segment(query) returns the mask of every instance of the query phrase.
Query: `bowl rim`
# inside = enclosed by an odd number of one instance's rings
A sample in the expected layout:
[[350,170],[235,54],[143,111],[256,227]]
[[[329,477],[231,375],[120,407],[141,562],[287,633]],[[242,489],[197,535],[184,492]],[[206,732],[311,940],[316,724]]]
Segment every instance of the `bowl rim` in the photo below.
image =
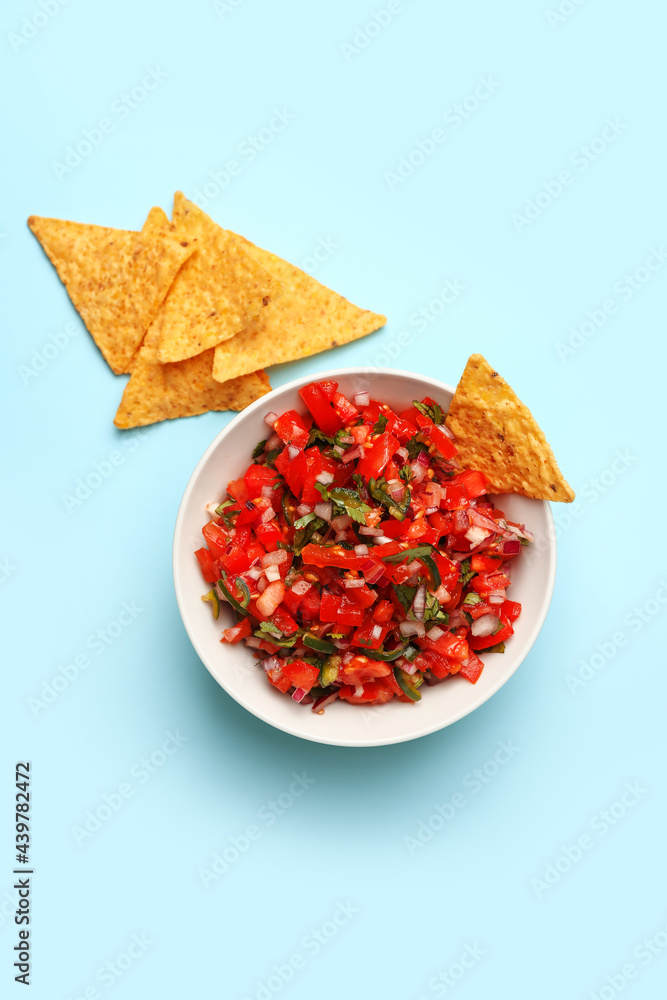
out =
[[277,720],[253,705],[252,701],[235,691],[231,691],[213,671],[194,630],[189,628],[184,594],[177,568],[181,536],[189,500],[201,472],[222,439],[226,437],[243,418],[268,404],[275,394],[297,389],[312,382],[334,379],[340,376],[371,375],[378,377],[386,375],[421,379],[439,389],[454,393],[455,388],[442,381],[418,372],[370,366],[352,366],[308,374],[276,387],[239,412],[218,433],[200,458],[187,483],[177,512],[172,542],[172,571],[176,598],[180,616],[187,635],[201,661],[214,679],[231,698],[256,717],[272,727],[304,740],[321,744],[356,748],[389,745],[415,740],[447,728],[478,709],[509,681],[530,652],[546,619],[554,593],[557,562],[557,552],[555,526],[551,504],[547,501],[535,501],[544,504],[547,522],[548,550],[550,554],[550,569],[540,611],[526,640],[524,652],[516,660],[510,673],[498,680],[472,707],[463,708],[445,722],[427,725],[410,734],[366,740],[323,737],[304,732],[296,727]]

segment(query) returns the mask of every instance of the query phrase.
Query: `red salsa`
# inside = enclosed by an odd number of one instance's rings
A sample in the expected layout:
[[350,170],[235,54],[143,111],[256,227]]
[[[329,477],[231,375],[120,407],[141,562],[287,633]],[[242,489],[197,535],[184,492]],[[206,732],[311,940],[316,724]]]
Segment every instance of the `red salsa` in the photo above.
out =
[[333,381],[309,384],[299,391],[305,409],[266,414],[271,436],[257,445],[244,476],[227,484],[227,499],[209,507],[212,519],[202,528],[206,545],[195,552],[205,580],[214,586],[205,597],[217,618],[221,600],[232,606],[238,623],[222,632],[222,643],[246,643],[264,668],[269,684],[319,713],[337,697],[353,704],[381,704],[395,698],[405,702],[419,701],[421,684],[433,685],[456,673],[476,684],[484,665],[479,653],[503,652],[522,607],[507,597],[512,561],[532,537],[524,525],[513,523],[491,502],[484,473],[458,467],[457,450],[439,404],[428,396],[400,414],[361,391],[348,400]]

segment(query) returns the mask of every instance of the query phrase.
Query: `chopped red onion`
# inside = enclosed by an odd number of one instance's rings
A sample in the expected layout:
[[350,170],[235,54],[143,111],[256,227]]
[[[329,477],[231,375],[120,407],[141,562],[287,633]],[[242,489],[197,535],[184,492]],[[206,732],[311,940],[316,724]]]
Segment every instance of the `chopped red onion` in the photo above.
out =
[[339,440],[341,444],[353,444],[355,440],[353,436],[346,435],[341,437],[340,435]]
[[336,531],[341,532],[345,531],[352,523],[352,519],[348,514],[343,514],[332,519],[331,524],[332,528]]
[[262,514],[260,519],[262,523],[266,523],[271,520],[275,517],[275,512],[270,505]]
[[297,457],[299,455],[300,449],[290,444],[288,447],[288,456],[290,461],[294,461]]
[[355,697],[359,697],[363,695],[364,691],[364,689],[363,684],[359,685],[356,685],[354,695]]
[[339,457],[343,455],[344,451],[344,448],[338,445],[334,445],[333,448],[334,453]]
[[280,579],[280,571],[278,565],[270,565],[265,568],[265,573],[267,581],[272,583]]
[[425,626],[422,621],[412,621],[406,620],[400,623],[399,629],[402,636],[407,636],[415,635],[421,638],[424,636],[426,631]]
[[266,567],[272,565],[280,565],[290,560],[290,553],[283,549],[278,549],[264,554],[261,559],[262,566]]
[[302,702],[308,693],[305,689],[301,688],[296,688],[292,695],[293,700],[294,700],[298,703]]
[[[262,665],[267,674],[269,670],[278,669],[282,666],[281,662],[277,656],[270,656],[262,661]],[[249,646],[249,639],[247,643]]]
[[443,629],[436,625],[431,628],[426,634],[426,637],[430,640],[435,641],[445,634]]
[[282,445],[282,440],[278,434],[273,434],[266,442],[265,447],[266,452],[276,449]]
[[269,583],[269,582],[264,575],[258,579],[257,584],[257,588],[260,595],[265,590]]
[[294,583],[291,589],[293,594],[297,596],[302,596],[312,587],[312,583],[304,579]]
[[370,396],[368,391],[361,391],[354,394],[353,398],[354,404],[358,407],[366,407],[370,405]]
[[430,507],[425,509],[425,514],[428,515],[432,514],[438,511],[439,510],[439,506],[437,507]]
[[426,475],[426,467],[420,463],[415,459],[410,465],[412,472],[412,479],[415,484],[418,484],[422,482]]
[[344,584],[345,588],[349,589],[353,589],[362,587],[366,585],[363,577],[356,578],[349,578],[345,579]]
[[452,598],[449,592],[442,583],[434,593],[434,595],[440,604],[446,603]]
[[323,485],[328,485],[333,482],[334,478],[333,474],[327,471],[323,471],[316,476],[316,482],[317,482]]
[[345,641],[337,639],[332,640],[332,642],[335,647],[342,651],[348,650],[351,644],[349,640]]
[[448,427],[444,424],[439,424],[435,426],[443,433],[451,439],[454,440],[454,435]]
[[411,575],[418,572],[422,569],[422,563],[417,559],[413,559],[408,565],[407,563],[406,569],[409,573]]
[[295,509],[300,518],[314,511],[312,505],[302,503]]
[[371,635],[374,640],[380,639],[382,635],[382,625],[376,624],[371,631]]
[[429,453],[421,449],[417,456],[416,461],[421,465],[428,467],[430,464],[431,459]]
[[244,642],[246,647],[256,649],[261,649],[261,640],[254,636],[252,636],[245,639]]
[[364,525],[360,525],[359,530],[359,535],[370,536],[380,536],[383,534],[382,529],[368,526]]
[[344,529],[343,531],[336,532],[334,540],[337,543],[347,540],[347,533]]
[[401,669],[406,673],[411,676],[415,675],[419,671],[416,665],[403,658],[400,662]]
[[394,540],[391,538],[381,533],[381,534],[375,537],[374,542],[377,545],[385,544]]
[[359,447],[355,446],[342,454],[340,457],[343,464],[347,464],[361,457]]
[[362,569],[366,582],[370,585],[377,583],[384,574],[384,566],[380,564],[372,562],[368,562]]
[[393,500],[400,502],[403,498],[405,494],[405,486],[399,482],[397,482],[391,485],[388,485],[388,489],[387,491]]
[[480,637],[484,637],[492,635],[496,630],[499,624],[499,618],[495,615],[488,613],[473,621],[471,628],[471,634]]
[[246,571],[245,575],[249,577],[250,579],[254,580],[258,580],[261,575],[262,575],[263,571],[260,567],[253,567]]
[[316,504],[314,510],[316,516],[327,522],[330,522],[332,517],[333,505],[331,502],[321,502]]
[[323,714],[324,710],[338,698],[338,690],[332,694],[322,696],[315,700],[311,710],[317,714]]
[[369,551],[368,546],[364,544],[359,544],[354,546],[354,550],[356,554],[360,556],[363,555],[368,555]]
[[404,462],[408,459],[409,455],[407,448],[401,447],[396,451],[396,455],[398,455]]
[[423,619],[426,607],[426,588],[425,583],[422,582],[418,587],[417,591],[414,598],[411,609],[416,619],[421,622]]
[[519,539],[510,539],[503,542],[503,555],[514,555],[519,553],[521,549],[521,543]]
[[278,414],[272,411],[266,414],[264,419],[267,424],[272,428],[278,419]]
[[489,603],[494,604],[502,604],[506,599],[506,593],[504,589],[502,590],[493,592],[489,594],[488,599]]
[[272,499],[274,492],[273,487],[267,485],[261,486],[261,496],[266,499]]

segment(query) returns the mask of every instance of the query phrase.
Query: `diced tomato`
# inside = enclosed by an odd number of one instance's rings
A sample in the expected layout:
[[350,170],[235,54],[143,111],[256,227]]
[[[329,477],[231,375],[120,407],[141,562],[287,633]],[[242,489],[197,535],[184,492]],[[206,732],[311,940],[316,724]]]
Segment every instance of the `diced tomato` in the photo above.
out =
[[378,602],[373,610],[372,615],[373,619],[377,622],[386,623],[390,621],[393,615],[393,606],[390,600],[383,599]]
[[240,623],[233,627],[224,630],[220,641],[232,644],[237,644],[243,639],[250,636],[252,632],[250,623],[247,618]]
[[317,620],[319,617],[320,599],[320,595],[317,589],[313,586],[305,595],[300,604],[299,609],[302,619],[309,621]]
[[232,575],[240,574],[249,569],[250,561],[247,551],[233,543],[230,550],[223,555],[220,561],[222,566],[226,572]]
[[[418,427],[427,433],[433,443],[446,460],[456,455],[458,450],[453,441],[448,435],[440,426],[435,424],[430,418],[418,411],[415,420]],[[430,405],[434,402],[426,397],[425,402]]]
[[459,673],[473,684],[475,684],[479,678],[483,669],[484,665],[483,661],[476,656],[475,652],[471,648],[469,655],[467,664],[462,665]]
[[338,383],[332,380],[330,381],[324,381],[314,384],[318,386],[328,401],[332,401],[335,394],[338,388]]
[[412,524],[411,520],[400,521],[393,518],[381,521],[378,527],[387,538],[398,538],[407,534]]
[[346,684],[357,686],[389,675],[392,671],[389,664],[373,660],[362,655],[355,655],[349,662],[341,666],[338,679]]
[[332,566],[347,569],[361,569],[369,560],[369,555],[359,556],[352,550],[344,549],[340,545],[326,546],[310,543],[302,550],[302,559],[304,564],[320,567]]
[[261,497],[262,493],[262,487],[273,485],[276,479],[276,470],[275,470],[264,465],[252,464],[245,473],[244,478],[245,487],[249,498]]
[[505,589],[510,583],[509,579],[502,573],[493,573],[489,574],[481,574],[474,577],[470,582],[470,587],[478,593],[490,593],[494,591]]
[[370,427],[366,425],[358,425],[360,426],[355,426],[350,429],[351,436],[353,437],[356,444],[360,444],[365,442],[370,432]]
[[382,644],[389,630],[388,625],[380,623],[373,619],[372,613],[366,611],[363,622],[353,635],[353,643],[356,645],[366,649],[378,649]]
[[309,691],[314,686],[318,679],[319,675],[319,668],[304,661],[298,659],[287,663],[282,666],[282,670],[283,676],[287,677],[293,686]]
[[297,631],[298,625],[289,612],[280,604],[270,616],[268,620],[287,636],[291,635]]
[[208,548],[203,547],[195,551],[195,555],[197,559],[205,581],[211,583],[216,583],[220,575],[215,564],[213,557]]
[[366,452],[357,465],[356,473],[367,481],[381,476],[387,464],[400,446],[398,440],[390,433],[386,431],[376,439],[370,450]]
[[486,556],[476,552],[471,558],[471,569],[477,573],[491,573],[498,569],[503,560],[501,556]]
[[302,503],[315,504],[322,501],[322,493],[315,487],[319,477],[322,473],[327,472],[332,474],[337,471],[338,466],[315,446],[303,452],[307,462],[307,467],[301,492]]
[[513,629],[512,625],[508,619],[503,620],[503,616],[501,611],[501,627],[495,634],[488,636],[477,636],[469,635],[468,640],[469,645],[472,650],[480,650],[494,646],[499,643],[503,642],[513,634]]
[[354,604],[362,608],[369,608],[375,601],[377,597],[377,591],[365,584],[361,587],[349,588],[345,588],[345,596]]
[[452,530],[453,518],[451,514],[438,511],[427,516],[428,522],[437,533],[439,540],[442,536],[447,534]]
[[451,663],[441,654],[433,650],[426,650],[420,655],[427,659],[428,667],[436,677],[443,679],[451,673]]
[[364,609],[353,603],[344,595],[339,596],[325,589],[321,592],[320,599],[319,617],[322,622],[339,622],[349,625],[360,625],[364,617]]
[[309,432],[303,420],[297,411],[293,410],[288,410],[280,416],[274,425],[274,430],[285,444],[290,444],[297,448],[302,449],[306,446],[309,436]]
[[517,620],[520,615],[522,608],[521,604],[510,600],[505,600],[501,606],[501,613],[508,621],[512,623]]
[[242,502],[249,498],[244,478],[240,478],[229,482],[227,486],[227,491],[230,497],[238,501]]
[[317,383],[312,383],[299,390],[299,394],[310,411],[316,424],[325,434],[332,435],[343,426],[343,422],[334,409],[330,401],[335,392],[335,388],[328,399],[321,385]]
[[351,686],[345,685],[340,688],[339,693],[340,698],[354,704],[372,703],[376,704],[380,704],[390,700],[393,696],[392,692],[378,682],[372,681],[363,685],[362,691],[357,695],[357,688]]
[[265,548],[267,552],[275,551],[278,546],[278,542],[283,540],[283,535],[282,530],[274,518],[270,521],[265,523],[259,523],[255,525],[255,531],[258,539]]
[[263,497],[259,496],[252,500],[248,498],[242,505],[240,512],[236,518],[235,523],[237,527],[257,521],[261,516],[271,505],[271,501]]
[[447,510],[459,510],[468,506],[468,496],[464,485],[447,483],[445,487],[445,498],[443,504]]
[[202,534],[214,558],[219,559],[224,556],[229,543],[229,534],[227,530],[213,521],[209,521],[202,530]]
[[359,411],[344,395],[339,392],[335,392],[331,400],[334,407],[344,424],[348,424],[352,421],[357,419],[359,415]]
[[297,498],[301,497],[308,467],[308,462],[305,452],[301,451],[294,460],[289,460],[287,447],[277,457],[275,461],[276,467],[284,477],[291,491]]
[[463,485],[469,499],[476,498],[486,493],[488,488],[488,480],[482,471],[466,470],[452,478],[451,483]]
[[285,676],[281,668],[273,668],[267,672],[267,676],[271,684],[283,693],[287,693],[292,686],[292,682],[289,677]]

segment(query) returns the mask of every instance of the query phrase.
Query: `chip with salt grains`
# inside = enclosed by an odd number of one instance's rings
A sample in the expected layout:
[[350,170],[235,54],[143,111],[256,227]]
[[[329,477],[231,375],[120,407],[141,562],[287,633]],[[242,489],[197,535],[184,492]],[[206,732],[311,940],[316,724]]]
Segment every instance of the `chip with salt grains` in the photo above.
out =
[[196,242],[173,235],[169,229],[153,226],[150,232],[134,232],[55,219],[31,216],[27,223],[54,266],[70,298],[107,362],[116,374],[128,372],[139,345],[181,266],[194,253]]
[[134,364],[131,377],[125,388],[114,422],[118,428],[127,429],[178,417],[191,416],[214,410],[240,410],[271,390],[267,375],[261,370],[223,383],[215,382],[212,377],[213,348],[192,358],[172,363],[160,364],[157,355],[160,333],[159,322],[155,322],[147,334]]
[[157,357],[162,362],[172,362],[192,357],[232,337],[246,327],[252,318],[264,311],[268,303],[280,295],[280,284],[246,248],[241,238],[217,225],[208,215],[177,191],[174,197],[173,225],[175,234],[198,238],[198,249],[178,273],[165,299]]
[[213,376],[220,381],[257,369],[302,358],[355,340],[371,333],[386,324],[386,317],[357,307],[292,264],[242,238],[238,237],[262,265],[280,280],[283,290],[279,299],[272,302],[234,338],[216,347]]
[[454,394],[445,423],[455,436],[458,452],[457,459],[463,467],[481,470],[489,478],[490,492],[519,494],[536,499],[572,502],[576,496],[559,469],[552,451],[529,409],[524,405],[504,379],[492,368],[482,355],[475,354],[470,357]]

